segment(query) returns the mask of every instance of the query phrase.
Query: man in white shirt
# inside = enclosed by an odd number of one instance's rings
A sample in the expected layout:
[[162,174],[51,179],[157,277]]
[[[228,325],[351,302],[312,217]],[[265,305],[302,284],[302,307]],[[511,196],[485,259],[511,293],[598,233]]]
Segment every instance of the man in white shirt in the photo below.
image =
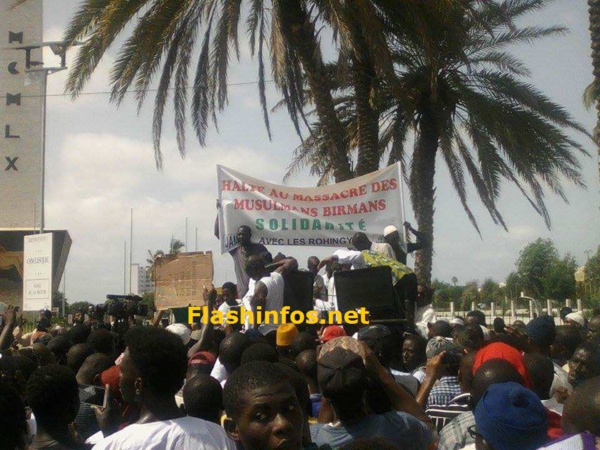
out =
[[216,424],[184,415],[175,402],[175,395],[183,384],[187,367],[187,352],[180,338],[160,328],[150,327],[135,327],[130,330],[126,337],[127,347],[120,365],[121,370],[120,390],[125,402],[139,404],[141,408],[139,420],[119,431],[115,432],[120,424],[109,419],[121,416],[115,413],[112,403],[106,408],[97,410],[100,425],[105,437],[94,446],[94,450],[185,450],[193,448],[203,450],[235,450],[235,445],[226,435],[223,429]]
[[366,234],[361,232],[358,232],[353,235],[352,240],[352,244],[357,250],[361,251],[366,250],[370,250],[376,252],[389,259],[396,260],[395,254],[390,244],[386,243],[374,243],[369,240]]
[[[258,328],[261,333],[265,335],[275,330],[282,322],[279,313],[283,307],[284,303],[284,284],[283,275],[293,270],[297,270],[298,266],[296,259],[292,258],[285,258],[276,263],[266,266],[263,257],[254,255],[248,258],[246,266],[246,271],[250,278],[249,290],[243,300],[243,303],[247,310],[252,310],[254,320],[251,324],[248,315],[246,318],[246,329],[252,328]],[[269,319],[268,322],[264,320],[268,311],[277,311],[277,321]],[[262,316],[259,321],[257,311],[260,311]],[[269,270],[274,268],[273,273]]]

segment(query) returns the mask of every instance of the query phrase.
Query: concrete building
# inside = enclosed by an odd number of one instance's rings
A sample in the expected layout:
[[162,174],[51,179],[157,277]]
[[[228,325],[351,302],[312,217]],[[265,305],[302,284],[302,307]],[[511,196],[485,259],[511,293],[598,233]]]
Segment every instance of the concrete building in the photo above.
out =
[[154,284],[151,278],[151,272],[149,266],[143,267],[138,264],[131,264],[131,294],[142,296],[145,293],[150,293],[154,291]]

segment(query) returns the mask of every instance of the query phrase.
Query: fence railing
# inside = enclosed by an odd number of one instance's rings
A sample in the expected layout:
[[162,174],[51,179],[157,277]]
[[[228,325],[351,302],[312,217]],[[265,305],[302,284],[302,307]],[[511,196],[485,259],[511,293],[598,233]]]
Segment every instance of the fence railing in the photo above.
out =
[[474,303],[471,304],[471,308],[461,307],[456,308],[456,302],[450,302],[450,308],[445,308],[434,305],[437,318],[441,318],[450,320],[455,317],[465,317],[468,312],[472,310],[478,310],[483,312],[486,317],[486,323],[491,324],[496,317],[501,317],[507,323],[511,323],[517,320],[520,320],[526,323],[536,316],[543,314],[548,314],[554,317],[556,325],[561,325],[564,323],[560,318],[559,310],[565,306],[573,309],[573,311],[579,311],[585,314],[587,311],[583,309],[581,300],[579,298],[575,304],[569,299],[565,302],[559,302],[552,300],[547,300],[544,304],[533,299],[523,298],[520,300],[507,300],[499,304],[492,302],[484,307],[480,308]]

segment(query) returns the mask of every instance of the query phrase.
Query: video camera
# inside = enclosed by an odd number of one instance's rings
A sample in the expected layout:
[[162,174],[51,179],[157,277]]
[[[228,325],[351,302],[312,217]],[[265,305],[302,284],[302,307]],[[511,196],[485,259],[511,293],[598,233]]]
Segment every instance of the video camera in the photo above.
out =
[[117,295],[109,294],[106,296],[107,300],[104,306],[108,315],[113,316],[118,319],[124,319],[135,315],[142,316],[146,316],[148,313],[148,305],[141,303],[142,297],[135,295]]

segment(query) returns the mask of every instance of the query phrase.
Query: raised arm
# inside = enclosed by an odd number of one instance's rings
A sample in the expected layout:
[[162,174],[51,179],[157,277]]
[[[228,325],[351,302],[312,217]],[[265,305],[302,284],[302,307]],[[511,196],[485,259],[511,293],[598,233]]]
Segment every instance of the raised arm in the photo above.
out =
[[188,351],[187,355],[189,360],[196,352],[210,349],[213,341],[214,325],[210,319],[216,303],[217,293],[212,284],[210,292],[204,287],[203,294],[204,300],[207,306],[207,312],[208,316],[205,324],[203,325],[199,339]]
[[268,293],[268,289],[266,285],[260,281],[256,282],[255,291],[253,296],[251,300],[251,306],[254,319],[255,319],[252,325],[253,328],[258,328],[260,324],[257,319],[257,309],[259,306],[264,310]]
[[282,275],[298,269],[298,263],[296,259],[291,257],[280,260],[279,262],[271,264],[271,267],[275,267],[274,271]]
[[396,382],[392,374],[386,368],[381,365],[376,356],[370,348],[363,343],[366,353],[366,363],[367,373],[373,378],[378,380],[386,393],[395,410],[405,412],[412,415],[419,420],[429,426],[431,425],[431,421],[424,411],[423,407],[404,389]]

